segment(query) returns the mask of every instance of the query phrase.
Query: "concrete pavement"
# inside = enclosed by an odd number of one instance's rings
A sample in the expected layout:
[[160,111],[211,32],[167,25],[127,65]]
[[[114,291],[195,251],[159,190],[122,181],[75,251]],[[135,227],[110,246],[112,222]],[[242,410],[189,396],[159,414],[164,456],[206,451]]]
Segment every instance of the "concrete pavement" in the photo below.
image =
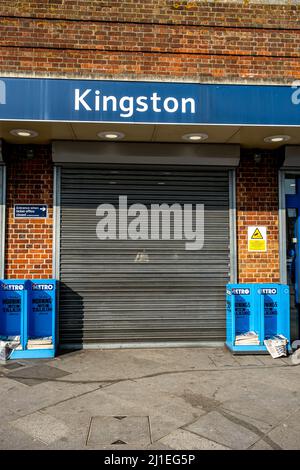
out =
[[52,360],[13,361],[0,365],[0,449],[174,449],[178,450],[213,449],[300,449],[300,366],[293,366],[289,358],[275,360],[268,356],[233,356],[223,348],[178,348],[158,349],[86,350],[64,354]]

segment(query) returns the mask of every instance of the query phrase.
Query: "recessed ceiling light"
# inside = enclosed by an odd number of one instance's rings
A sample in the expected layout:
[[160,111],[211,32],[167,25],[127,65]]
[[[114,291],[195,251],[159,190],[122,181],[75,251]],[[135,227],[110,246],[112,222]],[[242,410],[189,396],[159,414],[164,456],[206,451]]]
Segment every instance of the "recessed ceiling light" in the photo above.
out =
[[290,140],[290,136],[286,135],[275,135],[273,136],[269,136],[264,138],[264,142],[269,143],[274,143],[285,142],[289,140]]
[[35,131],[27,129],[12,129],[9,133],[15,136],[22,137],[34,137],[38,136],[38,133]]
[[106,140],[122,140],[120,139],[124,138],[125,134],[120,132],[110,131],[103,131],[105,132],[100,132],[97,134],[98,136],[99,137]]
[[189,133],[191,134],[186,134],[182,136],[182,139],[191,142],[198,142],[206,140],[208,137],[208,135],[204,133]]

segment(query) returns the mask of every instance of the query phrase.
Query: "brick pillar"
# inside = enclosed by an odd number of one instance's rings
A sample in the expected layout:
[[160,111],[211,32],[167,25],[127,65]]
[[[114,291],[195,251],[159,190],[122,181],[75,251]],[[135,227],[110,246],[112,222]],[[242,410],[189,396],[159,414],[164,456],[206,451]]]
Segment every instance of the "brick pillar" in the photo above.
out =
[[[280,278],[279,253],[279,238],[278,223],[279,219],[278,208],[278,156],[271,153],[261,152],[262,158],[260,164],[254,161],[254,151],[245,151],[241,156],[240,165],[237,171],[237,236],[238,258],[238,282],[252,283],[255,282],[279,282]],[[248,252],[247,241],[247,227],[256,225],[267,227],[267,252]]]
[[[5,278],[32,278],[39,279],[52,277],[52,238],[53,216],[53,167],[51,159],[51,146],[39,145],[34,146],[8,145],[5,150],[5,157],[7,169],[6,224],[6,251]],[[14,219],[13,208],[16,203],[23,204],[27,203],[36,204],[48,204],[48,219]],[[34,153],[32,158],[27,156],[26,150],[33,148]]]

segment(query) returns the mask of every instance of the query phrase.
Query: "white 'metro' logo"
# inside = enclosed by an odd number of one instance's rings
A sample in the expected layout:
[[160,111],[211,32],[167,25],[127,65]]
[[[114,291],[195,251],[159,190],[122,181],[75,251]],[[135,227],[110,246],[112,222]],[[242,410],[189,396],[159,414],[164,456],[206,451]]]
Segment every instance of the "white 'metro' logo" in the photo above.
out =
[[99,240],[172,240],[186,240],[185,247],[186,250],[199,250],[203,248],[204,244],[204,204],[182,204],[176,203],[169,205],[165,203],[161,204],[151,204],[149,209],[145,204],[137,203],[127,206],[127,195],[119,195],[119,204],[117,208],[112,204],[102,204],[97,207],[96,216],[101,218],[96,227],[96,234]]

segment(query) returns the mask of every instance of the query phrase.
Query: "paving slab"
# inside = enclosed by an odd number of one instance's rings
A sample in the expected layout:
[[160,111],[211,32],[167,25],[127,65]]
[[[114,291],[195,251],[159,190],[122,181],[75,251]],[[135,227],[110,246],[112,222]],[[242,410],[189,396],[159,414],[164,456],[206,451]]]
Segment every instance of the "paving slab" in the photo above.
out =
[[268,438],[277,443],[279,447],[285,450],[300,450],[300,409],[296,410],[288,416],[281,423],[268,433]]
[[198,418],[194,415],[190,418],[185,416],[183,417],[178,417],[177,415],[169,414],[168,415],[164,414],[158,413],[153,409],[150,416],[151,432],[153,443],[157,442],[161,442],[160,440],[171,433],[175,431],[179,428],[183,426],[187,425],[192,421]]
[[260,367],[264,365],[264,363],[260,358],[260,356],[250,355],[238,355],[234,357],[241,367],[253,366]]
[[10,370],[21,369],[19,368],[25,367],[24,364],[18,362],[12,361],[13,362],[8,361],[8,362],[3,365],[5,371]]
[[[163,366],[163,370],[170,370],[177,371],[189,369],[191,370],[198,369],[208,369],[215,368],[215,364],[211,360],[209,356],[212,350],[211,348],[206,349],[204,348],[200,350],[199,348],[176,348],[172,349],[166,349],[154,350],[155,354],[151,354],[151,358]],[[143,350],[143,355],[139,354],[139,358],[143,359],[147,353],[147,350]]]
[[[75,361],[72,361],[65,355],[55,360],[54,367],[60,367],[70,372],[76,373],[80,380],[102,380],[107,381],[119,379],[131,379],[172,371],[174,372],[187,369],[192,370],[199,368],[216,368],[207,354],[213,349],[185,348],[164,349],[132,350],[128,349],[120,350],[89,350],[85,351],[85,356],[73,353]],[[97,368],[93,367],[94,362],[99,360],[99,354],[101,357],[101,366]]]
[[27,433],[22,430],[15,427],[10,423],[6,423],[5,425],[0,425],[0,450],[25,450],[29,449],[34,450],[43,450],[48,448],[44,443],[39,440],[34,438]]
[[269,354],[262,354],[257,356],[261,362],[265,365],[270,366],[283,366],[287,365],[285,361],[280,358],[273,359]]
[[216,411],[213,411],[201,417],[197,421],[185,428],[185,429],[203,437],[205,437],[222,445],[235,449],[246,449],[258,440],[258,436],[252,431],[240,425]]
[[213,350],[209,355],[209,357],[212,362],[215,366],[216,368],[231,367],[231,368],[236,367],[240,367],[240,365],[236,357],[226,350],[223,351],[218,349],[219,350]]
[[[128,379],[148,374],[159,372],[167,369],[163,362],[160,363],[151,359],[151,355],[149,355],[148,360],[139,358],[138,351],[133,358],[131,350],[91,350],[86,352],[85,356],[73,356],[76,358],[75,363],[64,357],[60,362],[56,361],[55,367],[60,367],[77,374],[78,379],[84,381],[88,380],[109,381],[123,379]],[[93,364],[96,362],[100,365],[96,369]],[[99,363],[100,356],[101,358]]]
[[252,427],[254,431],[255,432],[259,435],[263,435],[267,434],[271,430],[273,426],[269,423],[267,423],[261,419],[256,419],[251,416],[247,415],[244,413],[239,413],[233,412],[229,410],[224,407],[223,406],[221,410],[223,415],[231,417],[237,421],[244,422],[242,423],[247,423],[248,427],[250,428]]
[[67,436],[69,432],[69,428],[61,421],[47,414],[39,412],[31,414],[13,421],[11,424],[33,438],[37,439],[46,444],[50,444],[57,440]]
[[45,408],[48,413],[62,420],[71,428],[78,424],[78,427],[85,425],[86,421],[94,416],[135,415],[147,415],[147,410],[142,405],[133,403],[135,402],[125,400],[120,396],[113,396],[100,389],[96,389],[87,395],[83,394],[82,396],[74,397],[61,403],[51,405]]
[[183,429],[179,429],[168,435],[155,444],[166,444],[169,448],[179,450],[229,450],[229,448],[218,443],[196,435]]
[[273,425],[279,422],[294,409],[300,406],[300,395],[296,390],[297,379],[291,373],[291,367],[288,374],[286,368],[261,370],[259,369],[254,370],[232,371],[230,377],[232,384],[221,380],[222,383],[216,394],[216,398],[223,403],[223,406],[231,411],[247,415]]
[[159,439],[168,433],[178,428],[186,425],[194,421],[204,414],[204,411],[200,409],[187,409],[185,410],[183,406],[174,404],[171,402],[167,407],[167,405],[163,407],[158,410],[151,410],[150,416],[153,442]]
[[149,384],[146,387],[143,383],[131,381],[127,381],[110,386],[105,389],[105,393],[110,396],[121,397],[133,406],[145,410],[146,414],[150,416],[155,440],[157,439],[161,430],[162,421],[157,418],[166,418],[170,423],[170,417],[173,424],[178,423],[178,427],[183,423],[188,423],[202,415],[205,411],[199,406],[196,407],[186,401],[183,397],[170,393],[159,392],[153,385]]
[[[206,410],[209,402],[202,399],[204,397],[213,397],[214,399],[219,388],[226,384],[231,387],[232,383],[229,376],[225,375],[220,376],[220,372],[215,370],[213,371],[205,372],[195,371],[187,373],[171,374],[162,375],[155,377],[138,380],[144,387],[154,387],[157,393],[168,394],[179,398],[185,402],[188,406],[192,406],[195,410],[203,407],[204,405]],[[213,407],[218,406],[222,403],[219,399],[218,402],[212,402]]]
[[0,377],[0,423],[8,421],[17,418],[18,414],[17,410],[19,405],[19,400],[16,398],[25,394],[27,387],[23,384],[13,381],[6,377]]
[[269,433],[269,436],[272,441],[278,444],[278,447],[285,450],[300,450],[300,442],[299,425],[295,428],[290,426],[286,423],[281,424],[274,430]]
[[[4,392],[1,391],[1,383],[4,379],[0,379],[0,397],[1,403],[0,410],[1,422],[18,417],[24,416],[44,408],[48,406],[62,402],[63,403],[73,397],[80,395],[86,396],[90,391],[98,389],[98,385],[81,384],[53,382],[44,382],[35,386],[30,388],[26,385],[10,379],[8,378],[4,378],[11,384],[11,388]],[[31,393],[27,393],[29,389]]]
[[[6,376],[2,376],[4,377],[0,377],[0,402],[2,398],[3,400],[7,394],[16,390],[21,390],[23,391],[27,389],[24,385],[11,380]],[[1,406],[0,408],[0,413],[1,411]]]
[[273,426],[279,423],[281,419],[289,413],[289,411],[284,409],[278,411],[278,407],[280,407],[280,403],[277,404],[268,402],[267,398],[263,398],[258,402],[257,398],[248,398],[250,399],[245,399],[228,402],[226,403],[225,408],[235,414],[244,414],[257,421],[260,420],[269,425]]

